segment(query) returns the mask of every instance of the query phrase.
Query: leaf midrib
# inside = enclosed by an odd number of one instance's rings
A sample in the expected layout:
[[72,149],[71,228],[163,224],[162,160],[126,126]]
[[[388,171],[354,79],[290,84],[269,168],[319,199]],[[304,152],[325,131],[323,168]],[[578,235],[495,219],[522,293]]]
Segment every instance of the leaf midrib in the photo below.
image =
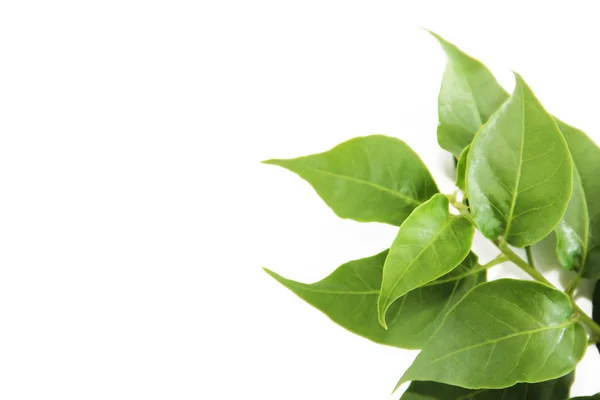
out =
[[393,195],[406,201],[413,205],[418,206],[423,203],[418,200],[413,198],[405,195],[401,193],[375,183],[365,180],[341,174],[331,172],[317,168],[306,166],[299,167],[302,168],[325,175],[331,176],[340,179],[344,179],[353,182],[363,184]]
[[575,325],[576,321],[569,320],[569,321],[560,324],[547,327],[524,331],[519,332],[511,334],[498,338],[475,344],[455,351],[444,355],[431,361],[430,364],[432,364],[449,357],[462,352],[474,349],[475,348],[491,344],[493,344],[515,337],[526,335],[532,335],[536,333],[552,330],[565,328],[570,326]]
[[525,136],[525,102],[523,90],[522,86],[519,87],[521,93],[520,94],[519,99],[521,102],[522,109],[521,128],[521,141],[518,165],[516,178],[511,201],[511,205],[509,210],[509,214],[507,218],[507,223],[506,228],[504,234],[504,239],[505,241],[510,232],[511,227],[518,194],[518,190],[520,182],[523,162],[523,156]]

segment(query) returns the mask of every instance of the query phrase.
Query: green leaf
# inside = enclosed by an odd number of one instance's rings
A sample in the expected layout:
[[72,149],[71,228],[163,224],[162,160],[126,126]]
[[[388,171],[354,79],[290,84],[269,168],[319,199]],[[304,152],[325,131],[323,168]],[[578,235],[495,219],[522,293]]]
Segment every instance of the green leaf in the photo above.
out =
[[572,371],[585,352],[587,345],[587,336],[584,328],[573,317],[573,308],[568,295],[537,282],[502,279],[476,286],[447,314],[440,328],[434,334],[401,379],[399,384],[411,380],[439,382],[471,389],[499,389],[512,386],[517,383],[535,383],[558,378]]
[[597,393],[597,394],[590,396],[584,396],[572,398],[571,400],[600,400],[600,393]]
[[574,379],[574,373],[570,373],[560,378],[544,382],[532,384],[528,383],[523,383],[504,389],[468,389],[435,382],[412,382],[407,390],[402,396],[400,400],[564,400],[568,399],[569,391]]
[[348,262],[324,279],[314,284],[305,284],[286,279],[267,269],[267,273],[298,296],[321,311],[337,324],[350,331],[378,343],[408,349],[419,349],[439,326],[445,313],[471,289],[486,279],[486,272],[477,263],[477,257],[472,253],[452,272],[429,284],[412,291],[390,307],[387,318],[389,329],[385,329],[379,324],[377,316],[377,300],[381,284],[383,265],[388,253],[387,249],[378,255]]
[[588,253],[585,259],[584,277],[592,279],[600,279],[600,181],[599,177],[600,159],[600,148],[583,132],[557,119],[557,123],[567,142],[571,153],[574,165],[580,177],[589,216],[589,239],[587,245],[587,249]]
[[589,218],[585,196],[579,175],[575,167],[573,170],[573,184],[572,195],[565,214],[563,218],[556,229],[557,239],[557,254],[560,261],[563,266],[568,269],[580,268],[584,265],[588,250],[589,234]]
[[438,111],[439,123],[437,133],[439,143],[442,148],[454,154],[457,159],[465,147],[470,144],[479,129],[509,96],[498,83],[490,71],[479,61],[469,56],[453,45],[435,33],[431,32],[433,36],[437,38],[448,58],[448,63],[444,73],[438,100]]
[[450,214],[448,198],[441,194],[436,194],[427,202],[418,207],[406,220],[400,228],[398,234],[391,247],[383,269],[383,277],[378,305],[379,321],[386,328],[385,314],[392,303],[407,293],[440,277],[456,268],[469,253],[474,232],[474,228],[471,222],[464,217]]
[[278,159],[268,160],[263,163],[281,166],[297,174],[310,183],[319,195],[338,216],[362,222],[381,222],[399,226],[416,207],[439,191],[429,172],[417,154],[405,143],[398,139],[381,135],[372,135],[352,139],[341,144],[326,152],[287,160]]
[[524,247],[538,242],[555,229],[565,213],[572,189],[572,163],[567,145],[552,116],[545,111],[528,86],[519,75],[515,73],[517,82],[514,93],[480,130],[473,142],[468,155],[466,181],[468,197],[475,222],[485,236],[493,240],[502,236],[507,243],[517,247]]
[[470,144],[464,148],[458,160],[456,168],[456,186],[460,189],[464,191],[466,190],[465,180],[467,161],[468,156],[470,148]]

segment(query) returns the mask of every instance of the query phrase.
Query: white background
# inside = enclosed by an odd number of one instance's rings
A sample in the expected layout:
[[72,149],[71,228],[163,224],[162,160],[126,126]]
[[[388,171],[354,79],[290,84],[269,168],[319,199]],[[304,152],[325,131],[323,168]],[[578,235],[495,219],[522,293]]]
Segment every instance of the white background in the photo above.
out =
[[[262,159],[292,157],[323,151],[354,136],[381,133],[404,139],[421,155],[444,192],[453,190],[449,155],[438,149],[435,137],[437,118],[436,100],[445,58],[436,41],[419,27],[431,28],[489,65],[509,91],[513,88],[512,69],[522,74],[549,110],[600,141],[598,117],[600,82],[597,38],[600,34],[594,2],[332,1],[3,1],[0,6],[0,399],[345,399],[385,399],[416,353],[378,346],[344,331],[261,272],[264,265],[287,277],[306,282],[318,280],[346,261],[374,254],[390,245],[397,229],[380,224],[361,224],[336,218],[306,183],[285,170],[259,164]],[[573,392],[577,395],[600,392],[600,356],[591,347],[581,366]],[[484,262],[495,254],[480,237],[475,245]],[[490,275],[519,274],[509,266]]]

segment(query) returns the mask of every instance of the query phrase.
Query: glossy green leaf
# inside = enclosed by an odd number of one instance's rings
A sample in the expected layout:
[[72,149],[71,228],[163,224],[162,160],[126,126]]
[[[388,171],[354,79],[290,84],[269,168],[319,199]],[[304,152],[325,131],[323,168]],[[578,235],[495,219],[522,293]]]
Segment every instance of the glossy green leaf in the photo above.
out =
[[363,222],[381,222],[399,226],[416,207],[438,192],[435,182],[417,154],[405,143],[398,139],[381,135],[372,135],[352,139],[341,144],[326,152],[287,160],[279,159],[263,161],[268,164],[278,165],[296,173],[311,184],[318,194],[338,216]]
[[324,279],[314,284],[305,284],[286,279],[271,271],[266,272],[301,298],[327,315],[330,319],[344,328],[377,343],[408,349],[419,349],[439,326],[445,313],[475,285],[485,281],[486,274],[477,263],[477,257],[472,253],[452,272],[429,284],[410,292],[390,307],[387,320],[389,329],[385,329],[379,324],[377,316],[377,300],[381,284],[383,265],[388,253],[387,249],[378,255],[348,262]]
[[435,382],[422,382],[418,381],[412,382],[400,400],[564,400],[568,399],[570,388],[574,379],[574,373],[570,373],[560,378],[548,381],[533,384],[529,383],[521,383],[505,389],[468,389]]
[[568,269],[580,268],[585,262],[588,250],[589,234],[589,218],[585,196],[579,175],[575,167],[573,170],[573,184],[572,195],[565,214],[563,218],[556,229],[557,239],[557,254],[560,261],[563,266]]
[[378,302],[378,311],[380,323],[386,328],[385,315],[392,303],[407,293],[440,277],[456,268],[469,253],[471,246],[474,228],[471,222],[463,217],[450,214],[448,198],[441,194],[436,194],[428,201],[417,208],[413,212],[400,227],[398,234],[391,247],[383,269],[383,277],[380,296]]
[[512,386],[518,383],[535,383],[558,378],[572,371],[585,352],[587,345],[587,335],[584,328],[573,317],[573,308],[567,295],[538,282],[502,279],[476,286],[447,314],[440,328],[434,334],[401,379],[400,383],[413,380],[422,381],[434,381],[472,389],[492,388],[499,389]]
[[587,212],[589,215],[589,240],[587,246],[588,253],[585,262],[584,277],[594,279],[600,279],[600,174],[600,148],[583,132],[561,121],[557,120],[558,125],[567,142],[572,156],[573,162],[579,174],[587,206]]
[[433,32],[432,35],[437,38],[448,58],[448,63],[444,73],[438,100],[438,111],[439,123],[437,133],[439,145],[458,158],[465,147],[470,144],[479,129],[509,96],[498,83],[493,75],[482,63],[466,54],[455,46]]
[[468,196],[474,220],[481,231],[488,238],[495,239],[502,236],[507,243],[519,247],[531,245],[539,241],[553,231],[565,213],[572,189],[572,163],[567,145],[552,116],[547,113],[522,78],[516,73],[516,85],[514,93],[480,130],[472,144],[468,155],[466,181]]
[[465,177],[466,174],[467,160],[470,148],[470,144],[466,147],[465,147],[458,160],[456,168],[456,186],[460,189],[464,191],[466,190]]

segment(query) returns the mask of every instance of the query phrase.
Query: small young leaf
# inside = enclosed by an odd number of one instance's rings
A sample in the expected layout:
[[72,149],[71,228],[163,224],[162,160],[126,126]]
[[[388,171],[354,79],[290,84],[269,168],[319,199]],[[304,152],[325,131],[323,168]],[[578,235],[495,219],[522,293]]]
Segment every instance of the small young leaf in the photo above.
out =
[[572,163],[567,145],[552,116],[546,112],[522,78],[516,73],[516,85],[514,93],[480,130],[470,147],[466,178],[467,191],[473,217],[478,227],[485,236],[492,239],[502,236],[507,243],[517,247],[524,247],[538,242],[555,229],[565,213],[572,189]]
[[467,163],[467,159],[470,148],[469,144],[462,152],[458,160],[456,168],[456,186],[461,190],[465,191],[466,187],[465,183],[465,179]]
[[388,315],[388,330],[384,329],[378,322],[377,313],[377,300],[381,283],[383,266],[388,250],[377,255],[348,262],[324,279],[314,284],[305,284],[286,279],[269,270],[266,272],[301,298],[327,315],[331,320],[350,331],[378,343],[408,349],[420,349],[438,327],[447,311],[475,285],[485,281],[486,272],[477,265],[477,257],[472,253],[452,272],[429,284],[412,291],[391,306]]
[[413,152],[407,144],[398,139],[381,135],[372,135],[352,139],[341,144],[326,152],[287,160],[275,159],[263,162],[286,168],[308,181],[319,195],[338,216],[362,222],[381,222],[399,226],[416,207],[438,192],[435,182],[417,154]]
[[559,260],[564,267],[570,270],[575,268],[579,269],[585,262],[588,250],[589,234],[589,218],[585,196],[579,175],[575,167],[573,170],[573,184],[572,195],[565,214],[563,218],[556,229],[557,239],[557,253]]
[[469,253],[471,247],[474,228],[471,222],[463,217],[450,214],[448,198],[441,194],[436,194],[427,202],[415,209],[402,225],[391,247],[383,269],[383,278],[380,296],[378,302],[378,311],[380,323],[386,328],[385,316],[388,309],[393,302],[407,293],[436,279],[456,268]]
[[478,389],[480,390],[467,389],[435,382],[422,382],[418,381],[412,382],[400,400],[518,400],[564,400],[568,398],[569,392],[574,379],[574,373],[570,373],[560,378],[548,381],[533,384],[527,383],[523,383],[504,389]]
[[433,36],[437,38],[448,58],[448,63],[443,78],[438,100],[438,107],[439,123],[437,133],[439,145],[458,158],[465,147],[470,144],[478,130],[508,97],[506,91],[501,87],[488,69],[479,61],[469,56],[453,45],[435,33],[431,32]]
[[518,383],[535,383],[558,378],[572,371],[585,352],[587,345],[587,335],[584,328],[572,318],[573,308],[568,295],[537,282],[502,279],[476,286],[447,314],[440,328],[434,334],[401,379],[399,384],[411,380],[434,381],[472,389],[499,389],[512,386]]
[[583,132],[557,119],[557,123],[567,142],[572,156],[574,165],[578,172],[581,179],[581,184],[587,205],[587,211],[589,215],[589,240],[587,244],[587,256],[585,260],[584,272],[583,276],[592,279],[600,279],[600,180],[598,176],[598,167],[600,164],[600,148]]

